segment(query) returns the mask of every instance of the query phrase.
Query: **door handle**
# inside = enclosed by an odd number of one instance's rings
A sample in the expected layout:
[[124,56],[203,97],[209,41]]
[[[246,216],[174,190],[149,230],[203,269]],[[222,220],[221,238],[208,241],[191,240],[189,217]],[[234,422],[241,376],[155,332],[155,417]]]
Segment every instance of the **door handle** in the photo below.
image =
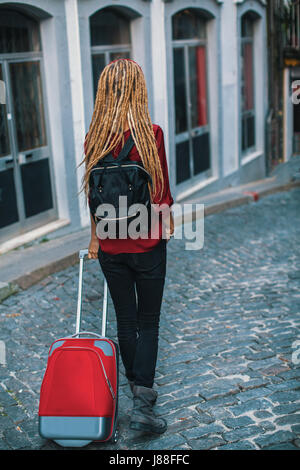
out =
[[9,159],[8,157],[5,161],[5,164],[13,163],[13,158],[11,157]]

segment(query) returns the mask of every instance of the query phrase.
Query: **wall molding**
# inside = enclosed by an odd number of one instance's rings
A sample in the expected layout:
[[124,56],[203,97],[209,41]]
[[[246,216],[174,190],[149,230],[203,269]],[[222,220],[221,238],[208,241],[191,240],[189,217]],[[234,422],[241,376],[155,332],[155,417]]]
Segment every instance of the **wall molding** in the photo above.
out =
[[[171,3],[175,0],[161,0],[165,3]],[[224,3],[224,0],[215,0],[216,3],[220,4]],[[142,0],[145,1],[152,1],[150,0]]]
[[267,5],[267,1],[265,0],[233,0],[235,4],[241,4],[245,3],[249,1],[254,1],[259,3],[266,7]]

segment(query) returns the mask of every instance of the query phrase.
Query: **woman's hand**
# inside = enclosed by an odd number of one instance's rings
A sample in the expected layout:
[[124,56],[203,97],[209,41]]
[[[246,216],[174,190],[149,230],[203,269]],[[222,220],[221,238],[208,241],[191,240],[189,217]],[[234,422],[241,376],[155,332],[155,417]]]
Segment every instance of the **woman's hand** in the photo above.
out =
[[96,259],[98,258],[99,242],[98,238],[96,234],[96,225],[94,219],[90,213],[91,227],[91,238],[90,243],[88,249],[88,258],[92,259]]
[[174,221],[173,214],[174,213],[170,212],[170,216],[165,218],[163,222],[164,222],[164,228],[166,236],[166,241],[168,242],[173,235],[174,233]]
[[98,257],[99,243],[98,238],[92,237],[89,244],[88,251],[88,258],[91,259],[98,259]]

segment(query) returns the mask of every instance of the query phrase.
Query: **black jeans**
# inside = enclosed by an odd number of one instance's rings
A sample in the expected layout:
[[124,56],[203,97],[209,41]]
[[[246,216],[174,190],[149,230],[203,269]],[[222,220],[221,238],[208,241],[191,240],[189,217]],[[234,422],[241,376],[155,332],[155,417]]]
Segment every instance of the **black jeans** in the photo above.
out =
[[109,289],[116,313],[118,341],[122,360],[125,369],[126,377],[137,385],[153,387],[158,348],[159,320],[166,273],[166,240],[162,239],[150,252],[136,253],[122,253],[113,255],[103,252],[99,246],[98,258]]

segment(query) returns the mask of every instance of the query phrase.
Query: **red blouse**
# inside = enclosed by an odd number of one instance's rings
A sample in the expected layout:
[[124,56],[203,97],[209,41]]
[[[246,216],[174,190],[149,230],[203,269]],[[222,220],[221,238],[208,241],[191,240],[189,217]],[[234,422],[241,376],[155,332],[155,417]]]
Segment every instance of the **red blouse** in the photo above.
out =
[[[140,238],[136,239],[129,238],[125,239],[99,239],[100,249],[109,254],[130,253],[146,252],[151,250],[159,243],[162,236],[162,227],[161,216],[159,219],[159,238],[150,238],[144,239]],[[153,200],[153,204],[166,204],[171,207],[174,202],[170,190],[167,164],[164,141],[164,136],[163,131],[159,125],[153,124],[153,128],[156,140],[159,156],[164,178],[164,189],[162,198],[159,202],[157,195]],[[142,161],[135,145],[134,144],[128,155],[128,159],[135,161]],[[112,155],[116,158],[121,150],[122,146],[122,141],[112,150]],[[129,136],[131,131],[129,129],[124,132],[125,142]]]

